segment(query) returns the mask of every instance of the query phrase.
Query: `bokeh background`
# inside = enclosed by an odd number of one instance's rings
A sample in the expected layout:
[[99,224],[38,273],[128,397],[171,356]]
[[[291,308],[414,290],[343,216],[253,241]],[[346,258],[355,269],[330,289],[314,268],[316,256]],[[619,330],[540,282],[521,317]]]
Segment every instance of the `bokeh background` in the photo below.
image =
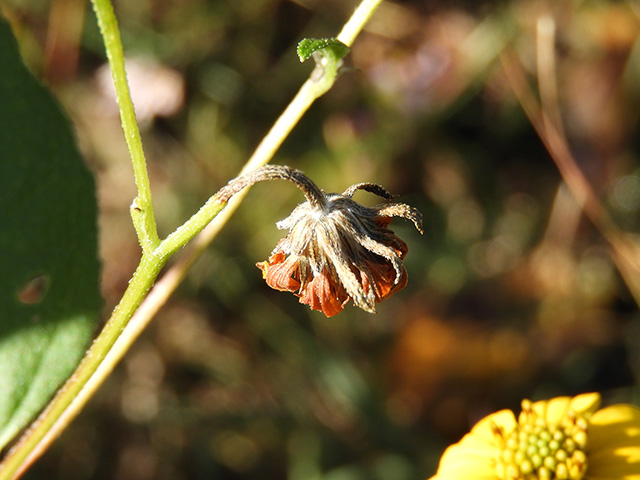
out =
[[[522,109],[505,72],[505,57],[514,58],[532,92],[537,92],[541,18],[556,30],[553,55],[557,84],[556,107],[575,159],[616,224],[632,242],[640,227],[639,111],[640,101],[640,3],[633,1],[430,1],[385,1],[356,42],[336,86],[312,107],[273,160],[303,170],[325,191],[342,191],[354,182],[378,182],[424,213],[426,235],[420,236],[407,221],[394,220],[392,227],[408,244],[409,285],[370,314],[350,306],[330,320],[300,304],[293,295],[269,290],[254,263],[265,260],[283,233],[274,225],[304,199],[296,187],[280,182],[258,185],[83,413],[25,477],[29,479],[156,479],[419,480],[434,474],[441,453],[483,416],[504,407],[518,409],[520,401],[599,390],[607,402],[639,402],[640,318],[632,292],[619,274],[603,236],[583,214],[563,184],[562,177]],[[296,59],[295,47],[300,38],[335,36],[354,8],[354,0],[116,0],[115,5],[128,58],[129,75],[141,125],[161,235],[169,234],[238,171],[313,67]],[[79,144],[97,179],[105,319],[121,295],[140,255],[128,212],[135,190],[94,14],[85,0],[1,0],[0,7],[13,26],[28,66],[54,91],[75,126]],[[359,192],[356,200],[372,205],[373,196]]]

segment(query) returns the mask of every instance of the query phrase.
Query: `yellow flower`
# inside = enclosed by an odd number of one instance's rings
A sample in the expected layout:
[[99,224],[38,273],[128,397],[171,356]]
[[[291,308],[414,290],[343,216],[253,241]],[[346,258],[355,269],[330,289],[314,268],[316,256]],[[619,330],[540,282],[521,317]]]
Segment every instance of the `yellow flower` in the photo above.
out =
[[517,420],[511,410],[503,410],[490,415],[479,421],[461,441],[449,447],[442,456],[437,473],[431,480],[536,480],[540,479],[601,480],[640,480],[640,408],[625,404],[615,405],[598,410],[601,396],[595,392],[574,397],[559,397],[533,403],[527,400],[522,401],[522,411]]

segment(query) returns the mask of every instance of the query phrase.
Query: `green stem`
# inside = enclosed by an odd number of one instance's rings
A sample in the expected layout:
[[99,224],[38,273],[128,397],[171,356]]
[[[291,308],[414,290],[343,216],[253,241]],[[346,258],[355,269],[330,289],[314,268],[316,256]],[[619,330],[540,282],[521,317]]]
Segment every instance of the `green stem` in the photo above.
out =
[[186,222],[164,240],[156,249],[156,253],[159,258],[168,258],[185,245],[196,235],[202,231],[218,214],[227,204],[226,200],[223,202],[218,200],[217,195],[213,195],[203,206],[203,207]]
[[351,46],[356,38],[382,1],[383,0],[363,0],[359,5],[336,38],[346,45]]
[[165,262],[153,256],[143,254],[140,263],[133,276],[119,304],[99,335],[94,341],[74,373],[30,428],[28,433],[13,447],[3,462],[0,471],[0,480],[9,480],[18,476],[43,452],[39,450],[41,443],[68,408],[102,362],[112,347],[148,292]]
[[92,0],[98,23],[102,34],[116,92],[120,113],[122,127],[125,139],[131,158],[136,186],[138,193],[131,210],[133,222],[143,251],[149,252],[157,246],[159,242],[144,151],[126,76],[124,54],[116,17],[110,0]]

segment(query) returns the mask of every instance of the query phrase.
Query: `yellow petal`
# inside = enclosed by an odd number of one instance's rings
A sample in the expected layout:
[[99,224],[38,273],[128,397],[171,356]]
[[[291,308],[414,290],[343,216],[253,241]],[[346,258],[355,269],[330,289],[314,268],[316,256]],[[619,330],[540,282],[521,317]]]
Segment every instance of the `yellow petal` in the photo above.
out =
[[623,475],[618,474],[611,476],[593,476],[588,473],[584,480],[640,480],[640,474],[636,471],[626,474],[621,474]]
[[628,446],[640,445],[640,408],[626,404],[620,404],[604,408],[596,412],[590,419],[589,434],[589,447],[590,451],[596,453],[602,450],[606,450],[612,447],[630,445]]
[[460,442],[451,446],[445,450],[440,462],[438,473],[447,473],[457,471],[461,469],[470,469],[470,471],[483,470],[489,470],[493,471],[493,466],[490,462],[497,456],[498,448],[475,437],[472,433],[466,435]]
[[495,455],[489,456],[476,454],[470,455],[468,454],[464,456],[456,455],[446,460],[443,456],[437,475],[449,478],[456,478],[456,477],[472,479],[490,477],[496,478],[495,465],[490,461]]
[[545,419],[548,424],[558,424],[566,414],[569,408],[571,400],[571,397],[556,397],[550,400],[540,401],[533,403],[533,408],[537,415],[542,418]]
[[508,434],[516,428],[517,424],[514,414],[511,410],[505,409],[487,416],[482,419],[472,428],[471,433],[472,434],[483,441],[493,445],[497,445],[498,440],[496,436],[495,427],[499,427],[503,432],[504,434]]
[[600,401],[600,395],[597,393],[582,394],[572,398],[567,396],[553,398],[547,401],[538,401],[533,404],[533,408],[537,415],[542,417],[550,424],[557,424],[566,416],[569,410],[579,414],[589,411],[593,412],[598,408]]
[[470,474],[469,470],[461,470],[458,472],[449,472],[445,474],[439,473],[429,479],[430,480],[497,480],[495,471],[488,472],[482,473],[476,473]]
[[640,408],[636,406],[627,404],[617,404],[602,409],[596,412],[591,418],[590,423],[594,425],[608,426],[615,425],[626,425],[631,426],[635,425],[640,426]]
[[600,394],[596,393],[587,393],[576,396],[572,399],[570,405],[570,409],[576,413],[580,414],[588,412],[595,412],[599,408],[601,399]]
[[589,459],[590,471],[604,471],[605,469],[616,468],[620,466],[635,465],[635,469],[640,473],[640,445],[632,445],[620,446],[589,453]]
[[614,478],[618,480],[640,480],[640,409],[631,405],[622,404],[611,406],[598,411],[591,417],[589,431],[589,464],[587,474],[589,480],[604,480],[608,478]]
[[637,444],[632,446],[618,447],[594,452],[589,455],[588,478],[597,477],[616,477],[620,479],[635,478],[640,478],[640,445]]
[[458,479],[463,480],[495,480],[496,476],[494,462],[500,450],[500,440],[494,428],[498,427],[508,434],[516,425],[515,418],[511,410],[502,410],[486,417],[481,420],[472,428],[471,432],[463,437],[461,441],[447,448],[441,459],[437,474],[431,480],[443,479],[452,480]]

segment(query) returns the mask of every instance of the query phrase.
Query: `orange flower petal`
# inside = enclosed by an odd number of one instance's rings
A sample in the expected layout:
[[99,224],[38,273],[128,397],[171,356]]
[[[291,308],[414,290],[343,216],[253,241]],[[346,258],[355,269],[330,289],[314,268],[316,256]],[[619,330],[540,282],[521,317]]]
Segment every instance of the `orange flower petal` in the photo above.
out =
[[[407,280],[406,271],[403,267],[402,275],[397,284],[395,284],[396,272],[390,262],[380,257],[381,261],[363,261],[364,266],[372,276],[374,281],[374,291],[376,298],[376,302],[379,302],[400,290],[406,286]],[[361,283],[365,292],[369,291],[371,287],[369,277],[363,272],[359,272],[361,279]]]
[[350,298],[340,283],[332,284],[326,271],[320,274],[315,276],[312,281],[305,285],[300,293],[300,302],[308,305],[311,309],[321,311],[328,317],[334,316],[341,311]]
[[374,222],[380,227],[378,232],[381,233],[386,237],[383,243],[395,249],[402,260],[408,252],[408,247],[404,241],[399,237],[391,230],[385,227],[390,223],[391,219],[390,217],[377,217]]
[[299,263],[296,257],[290,256],[286,258],[283,252],[278,252],[271,256],[268,262],[260,262],[255,265],[263,271],[263,276],[267,284],[272,288],[282,291],[298,292],[300,288],[299,273]]

